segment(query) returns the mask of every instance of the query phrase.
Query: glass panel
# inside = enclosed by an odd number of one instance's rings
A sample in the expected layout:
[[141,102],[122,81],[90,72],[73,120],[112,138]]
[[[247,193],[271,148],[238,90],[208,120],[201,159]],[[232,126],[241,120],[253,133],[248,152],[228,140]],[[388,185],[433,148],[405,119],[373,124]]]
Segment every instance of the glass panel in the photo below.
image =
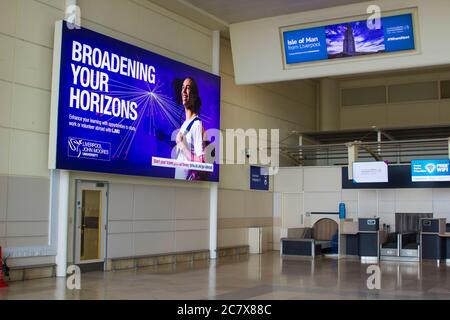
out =
[[450,80],[445,80],[447,81],[441,81],[441,99],[450,99]]
[[81,247],[80,260],[94,260],[100,258],[100,230],[99,228],[101,224],[101,191],[91,190],[83,190],[82,193],[81,227]]
[[418,101],[430,100],[434,100],[438,99],[438,82],[434,81],[432,82],[416,83],[393,85],[389,86],[389,103],[405,102]]
[[430,213],[395,213],[395,220],[396,232],[401,233],[409,233],[413,232],[420,233],[420,218],[432,218],[434,214]]
[[372,105],[373,104],[386,104],[386,86],[379,86],[377,87],[354,88],[344,89],[342,91],[342,106]]

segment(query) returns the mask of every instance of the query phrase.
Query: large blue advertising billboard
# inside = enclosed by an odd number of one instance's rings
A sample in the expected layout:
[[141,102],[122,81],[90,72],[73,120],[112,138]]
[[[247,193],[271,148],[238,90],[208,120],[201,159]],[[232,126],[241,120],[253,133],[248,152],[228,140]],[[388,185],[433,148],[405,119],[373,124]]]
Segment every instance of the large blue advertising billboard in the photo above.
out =
[[284,51],[286,64],[294,64],[298,63],[341,58],[361,56],[383,53],[388,53],[415,49],[412,14],[404,14],[402,15],[384,17],[380,19],[381,24],[376,27],[366,21],[355,21],[312,28],[292,30],[283,32],[283,37]]
[[60,60],[57,111],[56,145],[54,167],[61,169],[192,180],[219,181],[219,165],[210,159],[215,156],[215,147],[219,142],[217,136],[207,136],[211,129],[220,129],[220,77],[90,30],[61,23],[56,26],[61,29]]
[[450,160],[448,159],[442,159],[438,160],[411,160],[411,182],[421,182],[444,181],[450,181],[450,170],[449,172]]

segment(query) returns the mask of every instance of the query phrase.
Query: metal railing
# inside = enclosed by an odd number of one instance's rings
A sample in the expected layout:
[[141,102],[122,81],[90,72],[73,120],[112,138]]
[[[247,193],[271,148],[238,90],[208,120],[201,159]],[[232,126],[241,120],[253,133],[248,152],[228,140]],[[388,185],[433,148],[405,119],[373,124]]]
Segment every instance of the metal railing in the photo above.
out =
[[349,144],[354,145],[359,147],[359,154],[358,158],[362,160],[385,160],[394,163],[401,163],[408,162],[413,159],[428,158],[449,158],[449,138],[436,138],[434,139],[422,139],[408,140],[372,142],[355,141],[347,143],[331,144],[323,144],[292,146],[281,146],[279,152],[303,165],[311,165],[324,164],[328,165],[339,164],[344,164],[348,162],[348,148]]

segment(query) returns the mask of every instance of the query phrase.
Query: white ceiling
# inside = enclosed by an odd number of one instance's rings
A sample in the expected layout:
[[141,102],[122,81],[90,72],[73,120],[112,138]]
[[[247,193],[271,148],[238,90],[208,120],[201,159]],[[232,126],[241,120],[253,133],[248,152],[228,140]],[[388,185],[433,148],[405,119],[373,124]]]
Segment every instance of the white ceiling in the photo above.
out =
[[275,16],[326,8],[336,6],[364,2],[368,0],[183,0],[179,2],[187,2],[198,8],[203,10],[229,24],[239,22]]
[[233,23],[258,19],[319,9],[355,3],[365,2],[368,0],[148,0],[164,8],[198,23],[212,30],[221,30],[223,35],[227,35],[229,24]]

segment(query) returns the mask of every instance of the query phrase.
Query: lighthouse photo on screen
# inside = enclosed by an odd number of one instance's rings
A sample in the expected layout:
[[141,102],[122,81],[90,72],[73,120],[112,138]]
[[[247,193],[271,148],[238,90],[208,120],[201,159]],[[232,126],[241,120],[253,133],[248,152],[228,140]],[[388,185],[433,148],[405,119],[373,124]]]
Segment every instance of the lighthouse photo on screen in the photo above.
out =
[[295,28],[289,27],[283,33],[284,56],[286,65],[323,60],[331,60],[339,58],[350,58],[354,57],[413,50],[415,50],[414,22],[412,13],[400,15],[381,17],[379,26],[375,27],[366,20],[350,21],[344,23],[332,24],[310,28]]
[[351,23],[338,24],[325,27],[328,58],[330,59],[363,55],[385,52],[384,31],[382,27],[377,29],[369,29],[365,20]]

